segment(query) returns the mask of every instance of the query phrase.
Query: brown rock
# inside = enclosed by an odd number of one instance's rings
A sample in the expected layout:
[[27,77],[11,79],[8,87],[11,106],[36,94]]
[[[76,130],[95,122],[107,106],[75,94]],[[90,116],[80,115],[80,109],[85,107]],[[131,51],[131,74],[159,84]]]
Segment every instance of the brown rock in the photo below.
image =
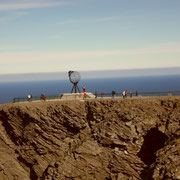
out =
[[81,180],[104,180],[102,179],[122,180],[159,179],[180,179],[180,97],[154,97],[152,98],[133,98],[124,100],[120,99],[113,99],[89,100],[82,102],[78,101],[35,103],[25,103],[1,105],[0,108],[0,179],[33,179],[51,179],[64,180],[68,179]]

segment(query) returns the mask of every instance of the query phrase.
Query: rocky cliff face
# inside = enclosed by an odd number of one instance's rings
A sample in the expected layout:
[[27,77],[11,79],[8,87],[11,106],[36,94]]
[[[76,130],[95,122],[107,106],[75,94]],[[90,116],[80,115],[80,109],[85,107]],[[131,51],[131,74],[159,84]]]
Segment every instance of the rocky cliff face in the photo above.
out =
[[137,180],[162,179],[180,179],[180,98],[133,98],[131,99],[112,99],[92,100],[83,102],[79,101],[57,102],[35,103],[9,104],[0,106],[0,179],[12,179],[23,180],[30,179],[34,180],[39,179],[51,179],[64,180],[68,179],[79,180]]

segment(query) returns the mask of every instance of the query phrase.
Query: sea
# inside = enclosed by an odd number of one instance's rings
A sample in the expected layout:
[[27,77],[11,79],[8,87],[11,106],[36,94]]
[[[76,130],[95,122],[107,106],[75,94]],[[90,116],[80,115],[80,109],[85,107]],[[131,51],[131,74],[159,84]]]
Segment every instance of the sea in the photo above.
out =
[[[137,90],[140,96],[167,96],[169,92],[173,95],[180,96],[180,75],[169,75],[165,76],[155,76],[133,77],[114,78],[94,79],[83,79],[77,84],[81,92],[84,84],[86,87],[86,92],[90,92],[95,93],[97,91],[99,97],[102,90],[106,96],[111,96],[111,91],[116,91],[116,96],[121,96],[124,89],[128,91],[132,90],[134,94]],[[66,80],[59,80],[43,81],[21,82],[0,82],[0,104],[8,103],[13,102],[14,98],[28,97],[26,96],[31,93],[33,97],[40,97],[41,94],[45,94],[47,96],[56,96],[63,93],[70,93],[72,89],[73,85],[68,79]]]

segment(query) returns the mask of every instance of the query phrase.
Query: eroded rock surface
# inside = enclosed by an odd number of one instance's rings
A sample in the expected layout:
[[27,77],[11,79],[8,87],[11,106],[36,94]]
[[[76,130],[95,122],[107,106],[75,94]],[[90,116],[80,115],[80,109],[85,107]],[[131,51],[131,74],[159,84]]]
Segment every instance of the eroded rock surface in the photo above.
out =
[[51,179],[64,180],[68,179],[79,180],[110,180],[171,179],[180,179],[180,98],[176,97],[158,97],[151,98],[113,99],[106,99],[83,101],[52,102],[40,103],[28,103],[0,105],[0,179],[18,179],[30,179],[34,180],[39,179]]

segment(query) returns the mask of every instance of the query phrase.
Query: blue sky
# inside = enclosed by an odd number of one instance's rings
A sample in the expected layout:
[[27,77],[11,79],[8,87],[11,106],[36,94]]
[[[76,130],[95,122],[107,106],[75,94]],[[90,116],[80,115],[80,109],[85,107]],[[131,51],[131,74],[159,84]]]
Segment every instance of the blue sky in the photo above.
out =
[[0,74],[25,73],[52,72],[62,72],[71,70],[84,71],[105,70],[126,69],[163,68],[180,67],[180,0],[86,0],[0,0]]

